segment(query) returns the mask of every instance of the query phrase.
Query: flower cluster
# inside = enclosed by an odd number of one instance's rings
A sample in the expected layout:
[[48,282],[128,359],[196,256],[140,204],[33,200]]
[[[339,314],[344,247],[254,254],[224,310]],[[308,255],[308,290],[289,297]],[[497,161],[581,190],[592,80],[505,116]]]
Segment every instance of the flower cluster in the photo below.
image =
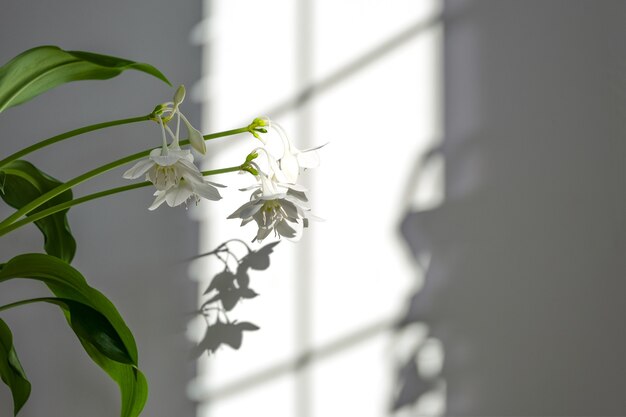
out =
[[[304,150],[297,149],[285,133],[281,126],[265,118],[260,118],[253,121],[253,126],[262,128],[266,126],[278,133],[283,145],[283,154],[278,160],[264,147],[254,149],[257,155],[259,151],[265,154],[267,162],[266,173],[256,163],[252,163],[258,171],[255,176],[257,183],[243,190],[253,190],[249,200],[229,216],[230,219],[238,218],[242,220],[242,226],[254,220],[258,227],[258,231],[253,241],[262,241],[273,232],[276,237],[283,237],[293,240],[298,240],[301,236],[303,228],[308,227],[309,219],[318,219],[311,214],[308,206],[307,189],[297,183],[300,174],[304,169],[317,167],[319,163],[319,157],[317,151],[320,147]],[[254,135],[265,144],[263,140],[258,134]]]
[[[156,188],[154,195],[156,197],[149,209],[154,210],[166,201],[171,208],[190,201],[200,202],[200,197],[214,201],[222,199],[216,187],[220,187],[221,185],[207,181],[194,163],[194,157],[190,150],[181,149],[179,142],[180,126],[181,119],[186,126],[189,136],[189,141],[192,147],[202,154],[206,153],[206,146],[202,134],[190,124],[186,117],[179,111],[179,105],[183,102],[185,95],[185,86],[180,86],[176,92],[173,102],[164,103],[158,106],[153,113],[154,120],[160,125],[162,134],[162,146],[151,151],[148,158],[139,162],[122,175],[127,179],[135,179],[145,175],[146,179],[154,184]],[[174,117],[177,118],[176,132],[172,131],[166,123]],[[171,138],[171,143],[167,143],[166,131]]]
[[307,221],[306,214],[308,208],[305,204],[307,199],[304,192],[295,190],[288,184],[280,184],[271,180],[265,173],[260,172],[258,176],[260,183],[253,186],[254,190],[249,201],[232,213],[228,218],[242,218],[242,226],[254,220],[259,228],[254,240],[262,241],[273,231],[279,236],[295,239],[300,235],[301,229]]
[[[304,150],[298,149],[287,136],[282,127],[266,118],[257,118],[248,126],[238,131],[247,131],[262,142],[264,146],[255,148],[238,169],[251,173],[255,177],[256,183],[241,191],[252,191],[249,200],[227,218],[241,218],[242,226],[254,221],[259,229],[253,241],[262,241],[273,233],[275,237],[283,237],[293,240],[298,240],[311,219],[315,219],[308,206],[307,189],[297,183],[302,170],[317,167],[320,161],[317,151],[320,147]],[[191,147],[201,154],[206,154],[205,137],[191,125],[179,108],[185,97],[185,89],[180,85],[172,101],[158,105],[150,116],[161,128],[162,146],[152,150],[147,159],[141,160],[123,174],[124,178],[135,179],[143,176],[155,186],[155,199],[149,209],[153,210],[165,203],[171,207],[192,201],[197,203],[203,198],[214,201],[222,198],[217,188],[222,186],[206,180],[194,163],[194,157],[189,149],[181,149],[179,136],[181,121],[185,124]],[[264,136],[270,130],[279,136],[282,146],[282,153],[278,158],[269,151]],[[176,128],[173,132],[167,123],[176,118]],[[258,158],[261,153],[265,158]],[[171,140],[168,144],[168,135]]]

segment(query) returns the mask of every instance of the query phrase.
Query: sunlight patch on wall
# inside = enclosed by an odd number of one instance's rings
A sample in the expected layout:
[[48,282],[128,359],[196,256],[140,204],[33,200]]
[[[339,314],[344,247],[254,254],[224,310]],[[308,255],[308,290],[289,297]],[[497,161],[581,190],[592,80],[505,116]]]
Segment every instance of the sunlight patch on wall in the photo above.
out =
[[[419,284],[420,277],[398,232],[398,223],[413,204],[409,191],[414,166],[421,156],[441,140],[439,48],[441,36],[439,1],[390,0],[386,1],[307,1],[272,0],[267,2],[212,0],[205,20],[192,32],[196,43],[205,37],[205,77],[194,87],[194,94],[204,102],[205,132],[229,129],[249,123],[255,116],[266,115],[281,124],[301,148],[330,143],[320,151],[322,166],[305,173],[313,212],[327,221],[313,224],[298,244],[282,241],[275,249],[269,269],[250,276],[259,297],[240,303],[230,318],[254,322],[261,330],[244,334],[241,349],[220,348],[213,356],[200,357],[197,380],[188,386],[191,397],[200,401],[199,416],[241,416],[253,410],[260,415],[309,417],[345,414],[376,417],[389,414],[394,388],[391,354],[393,321],[401,314],[408,293]],[[256,232],[252,225],[240,229],[238,221],[211,221],[224,218],[249,197],[234,186],[224,192],[224,199],[218,204],[204,204],[192,214],[201,220],[201,251],[210,251],[225,240],[236,238],[249,242]],[[252,137],[243,135],[209,146],[221,148],[207,163],[206,169],[240,163],[246,152],[257,145]],[[193,265],[192,274],[203,290],[222,266],[217,260],[203,259]],[[199,339],[204,324],[197,321],[190,326],[190,336]],[[435,346],[420,359],[436,366]],[[298,25],[302,7],[310,8],[307,25]],[[236,177],[241,187],[251,184],[251,176]],[[307,288],[306,304],[296,294]],[[303,55],[311,67],[302,71]],[[436,200],[436,184],[428,197]]]

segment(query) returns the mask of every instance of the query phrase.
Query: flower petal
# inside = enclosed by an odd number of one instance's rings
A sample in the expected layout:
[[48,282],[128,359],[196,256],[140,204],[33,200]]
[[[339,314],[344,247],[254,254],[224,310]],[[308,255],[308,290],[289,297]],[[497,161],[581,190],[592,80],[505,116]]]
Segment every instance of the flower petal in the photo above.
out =
[[145,174],[145,173],[156,164],[150,159],[145,159],[136,163],[133,167],[128,170],[123,174],[123,178],[128,179],[135,179],[140,177]]
[[251,205],[241,210],[240,214],[243,219],[249,218],[251,217],[259,211],[262,207],[262,206],[261,202],[256,202],[256,204]]
[[270,154],[266,153],[269,166],[270,173],[268,177],[272,178],[275,182],[288,182],[288,179],[284,172],[281,169],[279,164],[275,158]]
[[170,207],[175,207],[183,203],[189,199],[194,193],[189,184],[185,182],[181,182],[178,187],[173,187],[169,189],[165,193],[165,199],[167,203]]
[[256,236],[253,240],[254,242],[255,240],[260,242],[264,239],[270,234],[272,229],[270,228],[259,228],[259,229]]
[[254,220],[252,217],[250,217],[246,219],[243,219],[240,226],[243,226]]
[[177,155],[170,151],[167,155],[159,155],[151,156],[150,159],[155,163],[160,166],[170,166],[175,164],[179,162],[181,158]]
[[289,225],[287,221],[282,221],[277,224],[276,223],[275,229],[278,233],[278,234],[287,238],[294,238],[296,235],[296,230]]
[[261,185],[262,194],[265,199],[272,199],[281,192],[278,187],[278,184],[274,181],[273,181],[265,175],[261,173],[258,178],[259,178]]
[[161,149],[159,148],[151,151],[150,157],[155,163],[161,166],[170,166],[175,164],[184,162],[191,163],[193,162],[193,156],[189,150],[184,150],[168,149],[168,150],[166,155],[161,155]]
[[299,165],[298,160],[295,155],[285,152],[284,156],[279,160],[280,168],[286,179],[286,182],[291,183],[296,183],[298,178],[300,169]]
[[307,192],[308,190],[307,188],[299,184],[295,184],[286,184],[286,187],[292,190],[302,192]]
[[285,199],[284,199],[280,201],[281,207],[283,208],[287,215],[290,220],[297,220],[299,216],[299,212],[297,207],[291,202]]
[[163,202],[165,202],[166,191],[158,191],[153,194],[157,197],[149,208],[152,211],[159,207]]
[[295,190],[291,188],[290,188],[287,193],[287,197],[292,197],[303,202],[308,202],[308,199],[305,193],[301,191]]
[[[249,217],[253,214],[260,209],[261,205],[259,201],[255,200],[256,201],[251,201],[247,202],[240,207],[227,217],[228,219],[239,218],[245,219]],[[245,217],[241,214],[243,213],[247,214],[248,212],[254,205],[257,208],[251,212],[253,213],[245,216]]]
[[242,188],[239,188],[239,191],[249,191],[254,189],[258,189],[261,185],[259,184],[255,184],[250,186]]
[[293,237],[290,237],[286,236],[289,241],[295,242],[299,241],[301,239],[303,232],[303,228],[304,228],[303,224],[306,219],[303,219],[303,222],[288,223],[293,228],[295,233]]
[[182,178],[189,182],[191,184],[200,185],[205,183],[204,177],[202,175],[199,171],[194,171],[189,168],[179,164],[178,167],[178,171]]
[[210,184],[216,187],[223,188],[227,188],[227,186],[225,185],[210,181],[205,181],[205,182]]
[[317,150],[327,145],[328,145],[328,141],[327,143],[316,147],[300,151],[296,156],[298,161],[299,166],[302,168],[315,168],[320,165],[320,161],[319,154]]
[[181,160],[184,160],[193,163],[194,159],[193,155],[189,150],[185,149],[180,149],[176,150],[171,148],[169,152],[172,154],[175,154],[179,156]]
[[214,201],[220,200],[222,198],[218,190],[212,185],[205,182],[201,184],[193,184],[192,187],[193,191],[198,195],[203,198]]
[[305,202],[289,194],[284,197],[285,201],[289,201],[292,203],[297,207],[302,210],[309,210],[309,205]]

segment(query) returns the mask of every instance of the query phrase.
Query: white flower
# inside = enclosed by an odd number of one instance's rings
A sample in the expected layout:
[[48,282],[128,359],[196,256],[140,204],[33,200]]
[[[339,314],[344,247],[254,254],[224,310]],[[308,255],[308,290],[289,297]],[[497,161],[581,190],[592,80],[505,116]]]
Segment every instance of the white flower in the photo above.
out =
[[320,165],[320,159],[317,150],[326,145],[326,144],[305,150],[301,150],[295,147],[282,127],[268,119],[263,119],[268,126],[276,131],[281,138],[283,142],[284,151],[282,156],[278,161],[279,167],[281,172],[284,177],[284,181],[295,184],[302,169],[315,168]]
[[271,180],[268,176],[260,171],[259,176],[260,183],[252,187],[257,189],[252,193],[250,200],[235,211],[227,218],[242,218],[242,226],[254,220],[259,228],[254,240],[262,241],[273,231],[276,236],[297,240],[301,237],[302,228],[308,226],[308,219],[306,215],[309,210],[305,203],[307,199],[302,188],[284,185]]
[[149,209],[154,210],[165,201],[171,207],[177,206],[189,200],[199,201],[200,197],[215,201],[222,199],[216,187],[220,185],[206,181],[200,171],[193,163],[194,158],[189,150],[183,150],[179,147],[177,135],[173,135],[173,142],[168,146],[165,135],[165,124],[160,117],[159,122],[162,128],[163,146],[152,150],[148,158],[140,161],[124,173],[123,177],[127,179],[136,179],[145,174],[146,179],[154,184],[157,190],[154,194],[156,198]]
[[[242,226],[254,220],[259,228],[257,234],[253,240],[261,241],[274,232],[275,236],[296,240],[300,239],[303,228],[308,227],[309,219],[318,219],[309,212],[305,190],[296,183],[301,170],[319,166],[319,157],[316,150],[322,147],[305,150],[300,150],[293,145],[280,125],[273,123],[267,118],[257,118],[248,127],[248,131],[267,146],[254,149],[250,154],[256,158],[260,152],[264,153],[267,163],[265,172],[254,162],[248,161],[254,170],[247,171],[256,176],[259,183],[248,189],[254,189],[249,201],[243,205],[227,218],[242,218]],[[282,142],[282,155],[279,159],[271,153],[266,142],[258,133],[267,133],[266,127],[274,129],[280,137]]]
[[124,173],[123,177],[127,179],[136,179],[145,174],[147,180],[153,183],[158,190],[163,191],[173,187],[177,187],[185,174],[192,175],[199,173],[198,169],[193,163],[193,156],[189,150],[171,149],[168,145],[164,148],[153,149],[147,159],[140,161],[135,165]]
[[172,187],[166,190],[158,190],[154,193],[155,199],[149,210],[154,210],[165,202],[171,207],[174,207],[191,200],[197,204],[200,201],[201,197],[209,200],[216,201],[222,198],[216,187],[221,185],[204,180],[200,172],[200,175],[184,175],[177,187]]

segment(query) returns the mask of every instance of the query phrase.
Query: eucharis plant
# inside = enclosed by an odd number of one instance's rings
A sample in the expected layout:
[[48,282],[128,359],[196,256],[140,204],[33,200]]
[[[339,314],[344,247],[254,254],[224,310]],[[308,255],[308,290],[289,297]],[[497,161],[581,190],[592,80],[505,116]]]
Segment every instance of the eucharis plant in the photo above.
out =
[[[225,186],[206,180],[209,176],[231,172],[248,172],[254,183],[244,191],[254,190],[248,201],[228,217],[242,219],[242,226],[254,220],[259,229],[252,240],[261,241],[271,236],[298,240],[312,215],[308,206],[307,190],[297,183],[301,170],[319,165],[318,148],[301,151],[290,141],[282,128],[266,118],[256,118],[248,126],[205,135],[195,128],[181,110],[185,95],[185,88],[181,86],[174,91],[173,100],[158,105],[147,115],[95,124],[70,131],[33,144],[0,160],[0,198],[16,211],[0,222],[0,237],[33,222],[43,234],[44,253],[21,254],[0,264],[0,283],[15,279],[39,280],[51,291],[49,297],[22,300],[0,307],[0,312],[23,305],[42,302],[58,306],[86,352],[119,386],[121,394],[121,417],[134,417],[140,414],[146,402],[148,390],[146,379],[138,367],[138,353],[133,334],[109,299],[90,285],[82,274],[71,265],[77,246],[66,217],[70,208],[88,201],[147,186],[155,187],[154,200],[148,209],[155,210],[165,204],[171,207],[208,200],[221,200],[219,188]],[[42,46],[25,51],[0,68],[0,112],[28,101],[53,88],[72,81],[110,79],[128,70],[140,71],[172,86],[168,79],[153,66],[124,59],[80,51],[66,51],[54,46]],[[141,122],[157,123],[160,146],[118,159],[64,182],[58,180],[23,159],[28,154],[72,137],[109,127]],[[240,165],[204,171],[198,168],[190,147],[203,156],[206,152],[206,141],[248,133],[265,145],[264,135],[273,128],[283,142],[283,155],[274,155],[264,146],[255,148],[244,156]],[[18,413],[30,396],[31,386],[17,353],[9,326],[0,318],[0,377],[12,393],[14,415]],[[144,177],[145,181],[74,198],[72,188],[105,172],[133,163],[122,176],[132,180]],[[181,129],[188,133],[186,138],[181,138]],[[213,346],[211,340],[203,340],[204,344]],[[255,330],[248,323],[244,330]],[[237,288],[248,289],[240,283]]]

